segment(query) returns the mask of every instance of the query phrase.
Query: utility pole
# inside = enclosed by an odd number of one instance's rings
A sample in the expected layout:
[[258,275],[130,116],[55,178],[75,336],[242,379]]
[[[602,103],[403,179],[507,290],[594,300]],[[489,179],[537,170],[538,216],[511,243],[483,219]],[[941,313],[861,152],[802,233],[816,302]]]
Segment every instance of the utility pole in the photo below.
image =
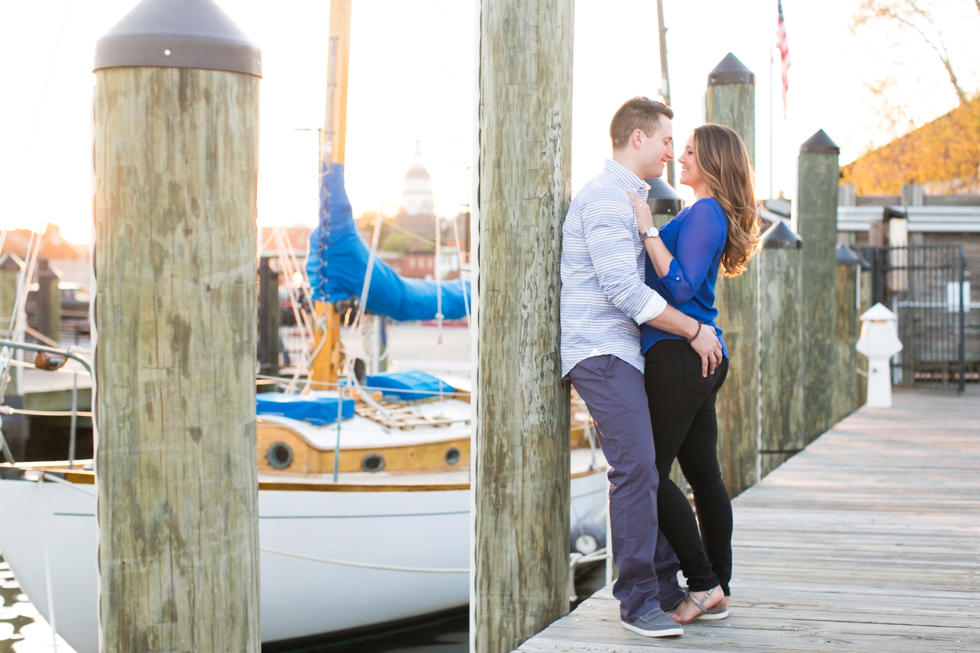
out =
[[[657,4],[659,31],[660,60],[662,76],[662,80],[661,93],[664,103],[670,106],[670,92],[666,41],[667,31],[665,25],[663,5],[663,0],[657,0]],[[675,177],[675,162],[672,160],[667,163],[667,181],[670,186],[676,188]]]

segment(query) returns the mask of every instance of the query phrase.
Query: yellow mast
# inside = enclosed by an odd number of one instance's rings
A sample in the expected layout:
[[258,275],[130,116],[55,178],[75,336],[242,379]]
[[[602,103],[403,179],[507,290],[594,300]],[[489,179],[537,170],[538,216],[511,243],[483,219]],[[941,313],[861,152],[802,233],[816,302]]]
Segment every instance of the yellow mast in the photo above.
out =
[[[351,13],[352,0],[332,0],[330,14],[327,100],[324,127],[320,135],[320,169],[322,174],[325,163],[344,165],[345,148]],[[314,382],[336,383],[342,358],[340,347],[340,317],[333,305],[318,300],[314,306],[316,314],[314,338],[314,357],[312,362],[311,377]]]

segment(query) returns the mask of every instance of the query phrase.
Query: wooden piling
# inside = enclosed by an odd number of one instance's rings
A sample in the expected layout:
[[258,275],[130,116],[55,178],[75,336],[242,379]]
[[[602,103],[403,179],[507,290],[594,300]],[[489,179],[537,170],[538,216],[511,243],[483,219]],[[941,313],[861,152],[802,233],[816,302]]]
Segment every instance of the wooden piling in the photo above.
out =
[[803,365],[802,334],[802,240],[783,222],[776,222],[761,238],[762,245],[757,264],[760,268],[760,324],[765,355],[760,359],[762,412],[759,457],[759,476],[763,477],[805,447],[804,439],[803,386],[801,371]]
[[[25,266],[24,262],[15,254],[11,252],[0,257],[0,329],[2,329],[2,337],[10,339],[13,335],[7,331],[16,308],[21,279]],[[9,379],[6,389],[6,395],[19,395],[17,368],[8,367],[7,372]],[[10,416],[4,418],[4,429],[7,430],[7,423]],[[11,357],[15,358],[16,352],[11,352]]]
[[56,342],[60,342],[60,290],[59,285],[62,274],[50,267],[49,261],[45,258],[38,258],[35,276],[38,286],[38,290],[30,294],[28,300],[28,306],[33,309],[34,327],[39,332]]
[[839,244],[836,251],[836,276],[837,302],[835,333],[835,373],[832,420],[834,425],[858,408],[857,370],[858,364],[856,346],[860,331],[859,310],[857,288],[860,272],[860,259],[847,245]]
[[211,0],[144,0],[98,42],[96,55],[95,120],[95,217],[97,433],[96,465],[98,497],[101,644],[103,653],[193,651],[201,653],[260,652],[256,437],[254,371],[256,348],[256,198],[258,157],[259,51]]
[[[858,316],[863,315],[872,306],[872,275],[870,266],[866,261],[862,260],[861,282],[860,293],[860,306],[858,309]],[[858,375],[856,383],[857,387],[857,405],[859,408],[867,403],[867,374],[869,369],[867,357],[859,353],[857,355],[857,363]],[[860,326],[859,326],[858,334],[860,338]]]
[[508,653],[568,611],[567,581],[569,558],[569,386],[561,381],[559,314],[561,227],[570,199],[573,7],[572,0],[503,0],[483,4],[480,18],[479,211],[477,434],[473,485],[475,493],[473,599],[471,603],[471,649],[479,653]]
[[[268,257],[263,257],[260,262],[258,274],[259,297],[258,320],[258,360],[260,373],[264,375],[279,376],[279,334],[281,311],[281,305],[279,299],[279,270],[274,267]],[[264,386],[269,391],[275,391],[275,386]]]
[[798,166],[797,231],[805,243],[803,250],[803,280],[804,358],[805,441],[810,442],[833,425],[833,410],[835,369],[835,332],[837,297],[836,269],[837,215],[839,172],[839,148],[823,130],[819,130],[801,146]]
[[[718,453],[724,479],[731,496],[735,496],[758,481],[757,456],[758,452],[760,395],[759,374],[759,285],[757,263],[750,262],[748,269],[736,278],[719,278],[716,285],[716,307],[719,313],[717,323],[722,330],[730,358],[728,378],[719,393],[717,408],[719,432]],[[753,161],[755,150],[755,75],[730,52],[709,75],[706,95],[707,121],[732,127],[741,136]]]

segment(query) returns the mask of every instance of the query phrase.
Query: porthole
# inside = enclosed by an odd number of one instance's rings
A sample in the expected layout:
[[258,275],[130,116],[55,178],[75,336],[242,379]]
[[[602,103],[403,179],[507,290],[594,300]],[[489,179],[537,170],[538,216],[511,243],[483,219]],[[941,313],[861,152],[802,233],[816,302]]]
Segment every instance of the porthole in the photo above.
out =
[[293,461],[293,453],[291,448],[288,444],[278,441],[269,446],[266,453],[266,458],[270,466],[275,469],[281,470],[290,467]]
[[361,465],[363,471],[371,473],[375,473],[384,469],[385,465],[384,457],[379,454],[373,453],[364,456]]
[[457,448],[453,447],[448,449],[445,455],[445,461],[447,465],[451,466],[455,465],[459,462],[460,458],[460,452]]

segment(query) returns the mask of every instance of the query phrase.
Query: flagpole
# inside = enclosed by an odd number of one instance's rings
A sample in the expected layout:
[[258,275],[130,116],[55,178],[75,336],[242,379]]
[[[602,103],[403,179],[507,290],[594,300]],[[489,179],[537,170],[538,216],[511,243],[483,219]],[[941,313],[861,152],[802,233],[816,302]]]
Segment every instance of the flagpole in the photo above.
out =
[[769,104],[768,108],[769,118],[769,152],[770,156],[769,171],[769,176],[770,184],[769,191],[770,199],[775,198],[774,189],[774,154],[773,131],[773,74],[774,58],[773,54],[774,50],[773,31],[769,22],[771,15],[766,21],[770,25],[769,32],[769,52],[770,56],[769,77]]

